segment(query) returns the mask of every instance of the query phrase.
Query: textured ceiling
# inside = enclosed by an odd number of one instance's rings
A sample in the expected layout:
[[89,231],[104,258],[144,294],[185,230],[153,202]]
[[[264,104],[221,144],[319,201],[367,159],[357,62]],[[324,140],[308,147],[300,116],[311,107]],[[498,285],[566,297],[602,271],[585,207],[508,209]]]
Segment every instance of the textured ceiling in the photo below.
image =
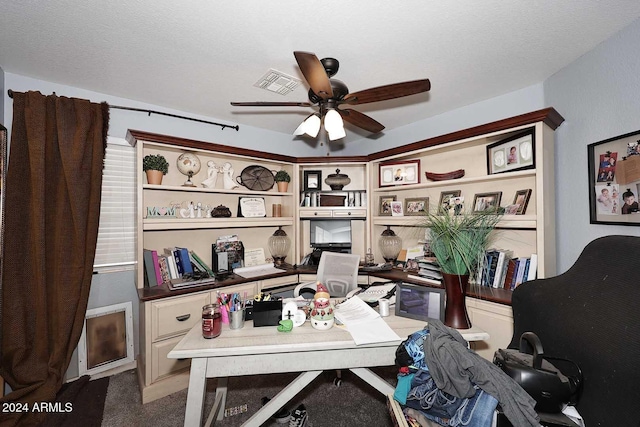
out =
[[[120,0],[61,0],[53,2],[0,0],[0,67],[8,72],[210,117],[231,124],[247,125],[290,134],[313,109],[299,107],[277,108],[231,107],[229,101],[308,101],[306,81],[286,97],[252,86],[271,68],[302,79],[293,55],[294,50],[313,52],[320,58],[333,57],[341,61],[337,78],[346,83],[351,92],[402,81],[429,78],[433,87],[429,93],[355,107],[391,129],[543,81],[639,17],[640,2],[636,0],[538,0],[534,1],[474,0],[446,1],[427,0],[293,1],[268,2],[261,0],[216,1]],[[346,142],[369,136],[367,132],[348,126]]]

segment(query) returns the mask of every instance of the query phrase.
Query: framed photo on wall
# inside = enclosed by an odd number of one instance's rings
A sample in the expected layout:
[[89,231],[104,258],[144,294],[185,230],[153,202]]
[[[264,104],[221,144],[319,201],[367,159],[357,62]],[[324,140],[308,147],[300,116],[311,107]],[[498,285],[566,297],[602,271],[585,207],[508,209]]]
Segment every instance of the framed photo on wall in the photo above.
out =
[[309,170],[304,172],[304,191],[311,191],[315,190],[317,191],[321,190],[322,178],[322,171],[318,170]]
[[420,182],[420,160],[406,160],[408,161],[396,162],[388,162],[379,165],[379,187],[387,186],[400,185],[416,184]]
[[494,174],[535,168],[535,143],[534,128],[486,146],[487,154],[487,171],[489,175]]
[[590,223],[595,224],[626,225],[640,225],[640,208],[639,204],[640,184],[640,130],[634,132],[621,135],[587,145],[588,159]]

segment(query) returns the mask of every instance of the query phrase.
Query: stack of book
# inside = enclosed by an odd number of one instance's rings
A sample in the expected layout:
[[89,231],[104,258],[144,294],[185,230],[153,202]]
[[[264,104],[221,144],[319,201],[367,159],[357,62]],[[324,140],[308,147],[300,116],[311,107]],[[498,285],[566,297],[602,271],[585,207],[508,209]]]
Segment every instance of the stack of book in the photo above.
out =
[[442,278],[441,269],[435,257],[430,257],[423,256],[415,258],[418,263],[419,269],[417,275],[408,275],[409,278],[411,278],[428,283],[436,285],[442,285]]
[[172,284],[176,287],[178,283],[186,283],[190,280],[180,280],[194,277],[205,278],[214,277],[213,271],[209,267],[195,252],[183,247],[170,247],[164,249],[162,254],[155,250],[143,249],[144,273],[144,287],[152,287],[164,284]]
[[502,289],[512,290],[524,282],[535,279],[537,271],[537,255],[533,254],[529,257],[524,257],[514,258],[512,252],[508,250],[491,249],[486,252],[482,262],[479,263],[475,276],[470,282],[480,286]]

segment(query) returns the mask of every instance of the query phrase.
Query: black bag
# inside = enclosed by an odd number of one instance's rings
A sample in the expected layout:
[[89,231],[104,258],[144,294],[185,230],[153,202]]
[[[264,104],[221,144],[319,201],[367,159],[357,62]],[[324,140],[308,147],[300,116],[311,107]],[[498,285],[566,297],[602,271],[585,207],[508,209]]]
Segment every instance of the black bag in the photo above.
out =
[[[495,352],[493,362],[512,378],[530,395],[537,401],[535,408],[538,412],[551,413],[560,413],[564,404],[576,404],[583,380],[582,373],[578,365],[570,360],[544,355],[541,341],[534,332],[526,332],[521,335],[519,350],[509,349],[500,349]],[[564,367],[564,374],[557,366]],[[533,354],[529,353],[532,348]]]

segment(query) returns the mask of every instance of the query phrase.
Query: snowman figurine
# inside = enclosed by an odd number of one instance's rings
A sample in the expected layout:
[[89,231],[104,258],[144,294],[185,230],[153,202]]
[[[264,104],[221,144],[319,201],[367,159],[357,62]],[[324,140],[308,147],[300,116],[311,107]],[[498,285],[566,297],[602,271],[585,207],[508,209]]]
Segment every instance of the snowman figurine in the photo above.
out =
[[319,281],[317,284],[317,290],[314,296],[313,302],[311,304],[311,317],[310,321],[313,328],[320,330],[327,330],[333,327],[334,323],[334,309],[330,300],[330,296],[326,288]]

